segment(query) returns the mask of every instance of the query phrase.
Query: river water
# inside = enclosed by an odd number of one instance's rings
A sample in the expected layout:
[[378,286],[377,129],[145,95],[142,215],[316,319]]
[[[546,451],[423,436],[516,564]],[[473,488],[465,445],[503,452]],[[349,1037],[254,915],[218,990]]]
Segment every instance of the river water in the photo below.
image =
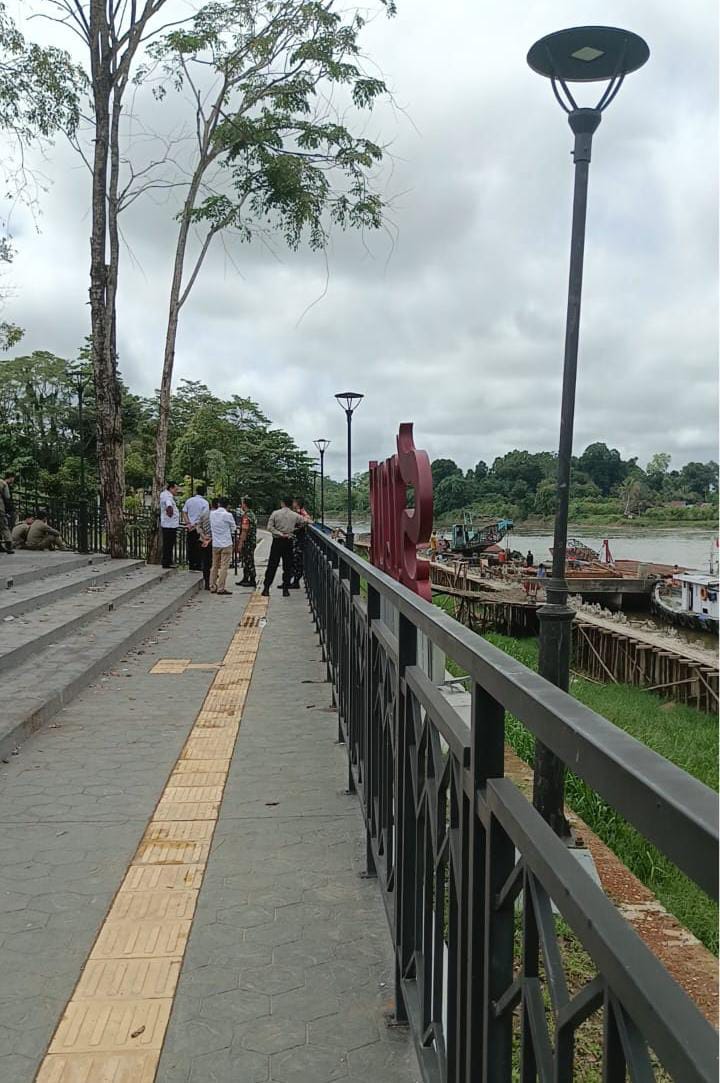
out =
[[[569,536],[578,538],[600,553],[603,539],[608,538],[612,556],[616,559],[626,559],[669,564],[708,572],[711,555],[718,537],[717,532],[705,529],[680,528],[662,529],[639,528],[635,530],[604,528],[584,529],[570,525]],[[520,527],[509,536],[510,547],[525,553],[529,548],[533,553],[536,563],[551,563],[552,534],[526,531]],[[370,533],[370,523],[363,521],[354,525],[356,535]],[[342,526],[340,522],[331,524],[329,519],[327,525]]]
[[[613,558],[672,564],[707,572],[717,538],[717,533],[712,531],[687,529],[627,531],[606,529],[602,533],[586,531],[570,527],[569,537],[577,537],[599,553],[604,539],[608,539]],[[510,540],[511,547],[522,551],[532,550],[536,563],[551,561],[552,534],[525,533],[521,528],[512,533]]]

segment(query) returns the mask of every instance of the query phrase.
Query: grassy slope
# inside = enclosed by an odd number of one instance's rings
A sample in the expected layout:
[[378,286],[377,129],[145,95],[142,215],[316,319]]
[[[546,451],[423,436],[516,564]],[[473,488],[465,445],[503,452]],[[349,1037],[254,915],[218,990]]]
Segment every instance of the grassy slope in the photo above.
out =
[[[656,696],[627,685],[600,685],[574,677],[570,691],[576,698],[711,787],[718,789],[718,727],[716,718],[683,705],[670,705]],[[709,898],[577,777],[569,775],[567,787],[568,803],[613,850],[638,878],[652,890],[663,904],[709,948],[718,953],[718,908]],[[537,641],[533,639],[519,640],[489,632],[487,639],[533,669],[537,668]],[[518,719],[508,716],[507,729],[508,741],[526,762],[532,762],[534,740]]]

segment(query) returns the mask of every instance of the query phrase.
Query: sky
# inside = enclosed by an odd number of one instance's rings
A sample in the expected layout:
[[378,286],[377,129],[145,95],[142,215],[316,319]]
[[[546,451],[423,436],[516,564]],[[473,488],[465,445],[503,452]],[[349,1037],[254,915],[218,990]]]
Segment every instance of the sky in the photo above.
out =
[[[346,389],[365,393],[353,425],[354,470],[393,453],[399,422],[414,421],[416,444],[434,457],[450,457],[466,468],[516,448],[555,450],[558,436],[573,174],[570,130],[547,81],[530,71],[524,57],[535,39],[564,26],[599,23],[628,27],[649,41],[649,64],[629,77],[596,133],[591,168],[574,446],[578,455],[590,442],[603,441],[644,464],[656,450],[668,451],[674,466],[717,457],[718,273],[717,8],[716,0],[693,0],[680,11],[674,0],[635,0],[634,4],[583,0],[483,0],[399,0],[396,18],[372,17],[363,36],[364,50],[393,93],[363,123],[365,133],[388,147],[378,185],[388,203],[386,230],[368,235],[335,233],[325,254],[265,245],[216,244],[182,315],[174,377],[202,380],[219,396],[248,395],[309,453],[316,436],[331,439],[325,465],[334,477],[344,472],[345,420],[333,396]],[[18,354],[42,348],[71,359],[88,332],[89,173],[62,138],[33,159],[43,178],[38,215],[14,205],[9,221],[18,255],[4,282],[11,294],[1,314],[27,329]],[[122,220],[123,242],[117,337],[121,370],[132,390],[149,395],[159,383],[175,234],[175,194],[157,193],[138,200]],[[47,0],[7,0],[27,37],[76,49],[66,29],[27,16],[47,8]],[[160,104],[142,94],[133,102],[139,131],[162,131],[182,123],[186,107],[177,97]],[[593,104],[594,88],[579,91],[583,104]],[[186,10],[189,0],[170,0],[170,6]]]

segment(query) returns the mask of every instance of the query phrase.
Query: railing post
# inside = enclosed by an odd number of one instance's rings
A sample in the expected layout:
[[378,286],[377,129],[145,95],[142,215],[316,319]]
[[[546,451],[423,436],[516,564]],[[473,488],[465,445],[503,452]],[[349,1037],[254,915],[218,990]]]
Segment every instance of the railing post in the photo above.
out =
[[417,629],[407,618],[399,614],[397,688],[395,711],[394,751],[395,767],[394,787],[395,861],[395,1013],[397,1022],[407,1023],[408,1017],[402,989],[402,981],[413,955],[413,945],[415,902],[415,855],[416,840],[414,811],[410,778],[408,727],[411,722],[408,717],[408,695],[405,683],[405,669],[417,664]]
[[377,698],[376,667],[374,663],[376,648],[373,643],[373,622],[381,619],[381,595],[377,589],[368,584],[367,606],[368,634],[366,672],[365,747],[365,767],[363,781],[364,799],[366,814],[366,874],[374,878],[377,873],[372,847],[372,834],[375,824],[375,815],[374,798],[377,779],[376,773],[377,755],[377,729],[375,723],[375,706]]
[[[489,1065],[487,1053],[495,1023],[490,1021],[492,1007],[488,999],[496,985],[495,974],[498,963],[505,965],[508,945],[491,943],[490,930],[493,925],[493,893],[490,876],[495,882],[497,869],[504,866],[502,853],[498,853],[498,842],[488,823],[483,824],[478,814],[477,795],[485,790],[488,778],[502,777],[504,773],[504,708],[475,682],[472,688],[471,721],[471,776],[472,782],[469,833],[469,870],[465,908],[467,915],[467,960],[466,1019],[467,1051],[464,1081],[473,1081],[482,1079],[484,1083],[505,1078],[495,1065]],[[512,968],[512,931],[511,927],[509,947]],[[511,869],[513,852],[511,846],[510,853]]]

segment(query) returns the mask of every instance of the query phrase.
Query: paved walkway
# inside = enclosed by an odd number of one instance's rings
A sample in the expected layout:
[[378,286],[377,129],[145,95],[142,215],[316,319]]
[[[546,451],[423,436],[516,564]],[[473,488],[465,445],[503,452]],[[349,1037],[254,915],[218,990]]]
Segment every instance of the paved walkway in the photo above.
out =
[[[273,596],[265,628],[258,597],[237,590],[233,599],[197,598],[153,641],[84,693],[0,770],[0,1083],[31,1083],[41,1062],[41,1083],[262,1083],[317,1083],[342,1078],[408,1083],[419,1078],[408,1035],[385,1026],[392,994],[390,941],[376,883],[361,879],[362,831],[356,800],[343,794],[346,770],[343,750],[335,744],[336,724],[304,595]],[[236,745],[229,733],[243,715]],[[179,787],[183,771],[194,793]]]

